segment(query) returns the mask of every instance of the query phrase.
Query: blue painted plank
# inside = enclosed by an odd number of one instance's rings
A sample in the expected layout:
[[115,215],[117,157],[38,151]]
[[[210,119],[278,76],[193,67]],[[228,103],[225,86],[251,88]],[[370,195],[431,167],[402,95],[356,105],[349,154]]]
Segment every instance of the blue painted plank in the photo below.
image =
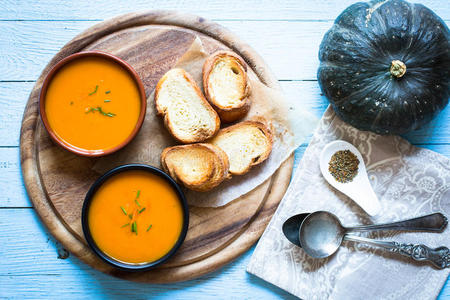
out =
[[[90,298],[94,297],[109,298],[129,297],[134,298],[181,299],[190,299],[194,297],[228,299],[256,298],[267,299],[281,298],[288,299],[295,299],[291,295],[272,285],[245,272],[245,268],[248,263],[254,248],[250,250],[233,262],[220,270],[197,279],[181,283],[161,285],[144,284],[129,282],[111,277],[92,269],[75,258],[58,259],[64,252],[60,246],[42,226],[33,209],[0,209],[0,258],[0,298],[67,298]],[[450,295],[450,285],[441,291],[442,299]]]
[[34,82],[0,82],[0,146],[18,146],[19,142],[20,130],[24,109],[30,93],[34,85]]
[[0,263],[0,298],[57,298],[64,299],[100,297],[105,298],[118,298],[122,297],[139,298],[191,299],[196,295],[202,295],[202,298],[209,299],[217,298],[221,299],[228,298],[240,299],[246,295],[252,298],[271,299],[276,298],[295,299],[287,293],[265,282],[246,273],[245,268],[249,261],[253,248],[235,261],[218,271],[191,281],[174,284],[145,284],[129,282],[111,277],[93,269],[71,256],[67,259],[58,259],[58,255],[62,253],[61,248],[43,227],[32,209],[1,209],[0,214]]
[[[249,260],[252,250],[248,252],[233,263],[214,273],[192,281],[170,285],[148,285],[132,283],[112,278],[93,270],[74,258],[63,260],[57,258],[60,247],[45,230],[32,209],[8,209],[2,208],[0,212],[0,254],[0,296],[7,297],[17,296],[33,298],[55,298],[59,296],[86,297],[140,297],[144,295],[173,299],[173,298],[186,299],[191,298],[200,293],[207,298],[220,298],[229,297],[240,298],[246,296],[265,299],[278,298],[289,298],[289,295],[277,288],[257,278],[245,273],[245,268]],[[450,146],[432,145],[427,147],[450,156]],[[305,147],[298,148],[296,155],[296,166],[303,154]],[[450,284],[442,293],[443,297],[450,294]],[[0,153],[6,149],[0,147]],[[19,185],[10,185],[13,189]],[[0,185],[7,186],[6,182]]]
[[[251,20],[271,20],[275,19],[292,20],[334,20],[343,9],[357,1],[353,0],[325,0],[312,2],[308,0],[284,0],[283,2],[267,0],[223,1],[196,0],[195,2],[179,0],[152,1],[144,0],[113,1],[103,0],[92,1],[88,0],[70,1],[49,0],[45,1],[15,0],[3,0],[0,9],[0,18],[4,20],[68,20],[87,19],[94,20],[108,18],[121,14],[142,10],[157,9],[165,9],[178,10],[196,14],[206,18],[215,19],[238,20],[242,19]],[[441,16],[450,17],[450,7],[443,5],[441,0],[420,0],[424,4]]]
[[[3,207],[32,207],[31,203],[27,197],[25,188],[22,180],[20,160],[19,149],[17,146],[12,148],[0,148],[0,209]],[[0,236],[0,247],[2,245]]]
[[[74,258],[65,260],[57,259],[59,247],[45,231],[32,209],[9,209],[4,206],[30,206],[20,178],[18,148],[0,148],[0,263],[0,298],[112,298],[167,298],[171,299],[214,298],[255,298],[268,299],[293,297],[273,286],[244,272],[253,249],[249,251],[234,262],[219,271],[196,280],[170,285],[148,285],[132,283],[112,278],[93,270]],[[75,3],[52,0],[46,1],[4,0],[0,6],[0,19],[61,19],[101,19],[136,9],[153,8],[173,8],[187,10],[211,18],[219,19],[253,46],[269,63],[281,79],[301,79],[306,69],[307,79],[314,79],[313,72],[317,66],[316,47],[329,25],[317,21],[334,19],[340,11],[354,0],[347,0],[338,2],[327,0],[316,2],[312,5],[304,0],[283,2],[259,1],[252,3],[248,1],[195,1],[196,5],[185,1],[169,0],[162,3],[139,0],[130,2],[116,1],[94,1],[82,0]],[[38,22],[8,24],[0,21],[0,56],[7,59],[0,60],[0,78],[4,80],[34,79],[56,50],[82,29],[88,26],[90,22],[48,22],[43,26]],[[0,146],[18,146],[17,130],[26,95],[33,83],[21,83],[17,86],[0,84]],[[426,147],[450,157],[450,115],[448,107],[431,125],[406,136],[411,142],[422,144]],[[323,97],[319,97],[316,83],[308,85],[303,82],[288,82],[283,84],[288,95],[307,98],[308,105],[315,114],[320,115],[327,105]],[[421,0],[445,19],[450,19],[450,6],[439,0]],[[448,281],[439,298],[450,299],[450,285]],[[305,148],[305,146],[296,151],[296,166]],[[242,19],[266,20],[269,22],[249,22]],[[291,20],[297,22],[272,22],[274,19]],[[313,21],[309,27],[298,23]],[[271,43],[267,43],[266,36],[271,36]],[[234,19],[230,23],[224,19]],[[253,9],[257,3],[258,9]]]
[[[238,35],[243,40],[252,46],[265,60],[279,80],[315,80],[319,63],[318,56],[318,49],[323,36],[332,25],[333,21],[319,22],[310,21],[306,22],[290,21],[220,21],[219,23]],[[44,21],[40,22],[30,21],[5,21],[0,23],[0,80],[36,80],[47,63],[61,47],[79,33],[98,22],[88,21]],[[267,42],[267,37],[270,37],[270,43]]]
[[[318,48],[323,35],[332,25],[332,21],[324,22],[256,21],[220,21],[219,23],[239,35],[239,37],[251,45],[266,61],[279,79],[305,79],[312,80],[316,78],[316,72],[318,64]],[[76,35],[86,29],[100,22],[90,21],[43,21],[39,22],[31,21],[5,21],[0,23],[0,80],[36,80],[44,67],[59,49]],[[270,45],[266,41],[266,36],[270,36]]]

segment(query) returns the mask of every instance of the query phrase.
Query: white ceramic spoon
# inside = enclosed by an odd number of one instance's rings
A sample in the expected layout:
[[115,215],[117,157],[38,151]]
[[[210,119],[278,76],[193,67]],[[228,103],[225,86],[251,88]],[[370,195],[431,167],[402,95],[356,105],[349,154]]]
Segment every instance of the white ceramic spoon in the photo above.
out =
[[[369,181],[364,161],[361,154],[355,146],[345,141],[341,140],[337,140],[326,145],[322,151],[320,157],[320,165],[321,173],[328,182],[331,185],[338,190],[345,194],[353,200],[364,210],[371,216],[377,215],[380,212],[381,206],[378,199],[373,190]],[[339,182],[332,176],[328,170],[329,166],[329,162],[333,154],[341,150],[349,150],[356,155],[359,161],[358,172],[354,179],[350,182],[344,183]]]

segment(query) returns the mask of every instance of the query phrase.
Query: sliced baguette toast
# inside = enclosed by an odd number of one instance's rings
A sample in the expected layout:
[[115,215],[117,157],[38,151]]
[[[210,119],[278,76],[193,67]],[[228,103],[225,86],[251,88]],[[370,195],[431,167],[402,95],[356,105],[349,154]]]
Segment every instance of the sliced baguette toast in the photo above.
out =
[[220,128],[220,119],[216,112],[204,97],[198,86],[190,75],[182,69],[170,69],[159,81],[156,87],[155,96],[155,103],[158,114],[163,116],[165,125],[171,134],[179,141],[183,143],[193,143],[203,141],[215,135]]
[[229,162],[226,153],[218,147],[210,144],[198,143],[196,144],[176,146],[167,148],[161,153],[161,160],[163,168],[168,173],[177,181],[181,183],[188,188],[193,190],[202,192],[207,191],[217,186],[228,176]]
[[223,150],[228,156],[230,166],[229,170],[230,174],[237,175],[241,175],[247,173],[252,166],[259,164],[268,158],[272,150],[273,138],[270,130],[263,122],[257,121],[244,121],[218,131],[220,132],[208,142],[217,146]]
[[213,54],[207,58],[203,66],[203,83],[205,95],[208,100],[217,112],[223,122],[232,122],[242,118],[246,115],[250,107],[250,88],[247,73],[247,67],[244,61],[238,56],[232,52],[228,51],[220,51]]

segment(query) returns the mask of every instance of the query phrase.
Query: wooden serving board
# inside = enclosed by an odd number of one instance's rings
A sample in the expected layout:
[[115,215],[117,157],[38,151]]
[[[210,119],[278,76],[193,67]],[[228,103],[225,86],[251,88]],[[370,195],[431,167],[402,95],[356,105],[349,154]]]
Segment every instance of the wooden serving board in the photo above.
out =
[[104,263],[91,252],[84,239],[81,227],[81,208],[87,190],[99,174],[91,169],[97,159],[77,156],[63,149],[52,142],[41,122],[38,112],[39,93],[44,79],[51,67],[64,57],[83,50],[100,50],[111,53],[123,59],[133,66],[143,81],[147,97],[151,94],[161,76],[170,69],[187,50],[197,36],[201,39],[206,51],[210,53],[220,49],[230,49],[242,56],[262,82],[273,88],[279,89],[278,82],[264,62],[251,48],[225,29],[217,24],[195,16],[163,11],[148,12],[128,14],[100,23],[77,36],[59,51],[46,67],[37,81],[32,91],[25,110],[22,123],[20,144],[22,170],[26,188],[34,207],[48,229],[66,249],[86,263],[103,272],[130,280],[157,283],[163,283],[189,280],[215,270],[234,259],[252,246],[261,235],[283,196],[289,183],[293,165],[293,156],[289,158],[272,177],[254,190],[222,207],[210,208],[190,207],[190,224],[186,239],[178,253],[165,264],[154,270],[144,272],[132,273],[117,270]]

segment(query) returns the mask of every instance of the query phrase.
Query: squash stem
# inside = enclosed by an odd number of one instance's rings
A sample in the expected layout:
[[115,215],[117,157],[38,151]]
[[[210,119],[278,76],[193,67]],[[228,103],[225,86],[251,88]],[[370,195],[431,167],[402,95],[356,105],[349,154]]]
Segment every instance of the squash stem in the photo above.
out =
[[398,60],[393,60],[391,63],[390,71],[391,75],[395,76],[397,78],[401,78],[406,72],[406,66],[402,61]]

